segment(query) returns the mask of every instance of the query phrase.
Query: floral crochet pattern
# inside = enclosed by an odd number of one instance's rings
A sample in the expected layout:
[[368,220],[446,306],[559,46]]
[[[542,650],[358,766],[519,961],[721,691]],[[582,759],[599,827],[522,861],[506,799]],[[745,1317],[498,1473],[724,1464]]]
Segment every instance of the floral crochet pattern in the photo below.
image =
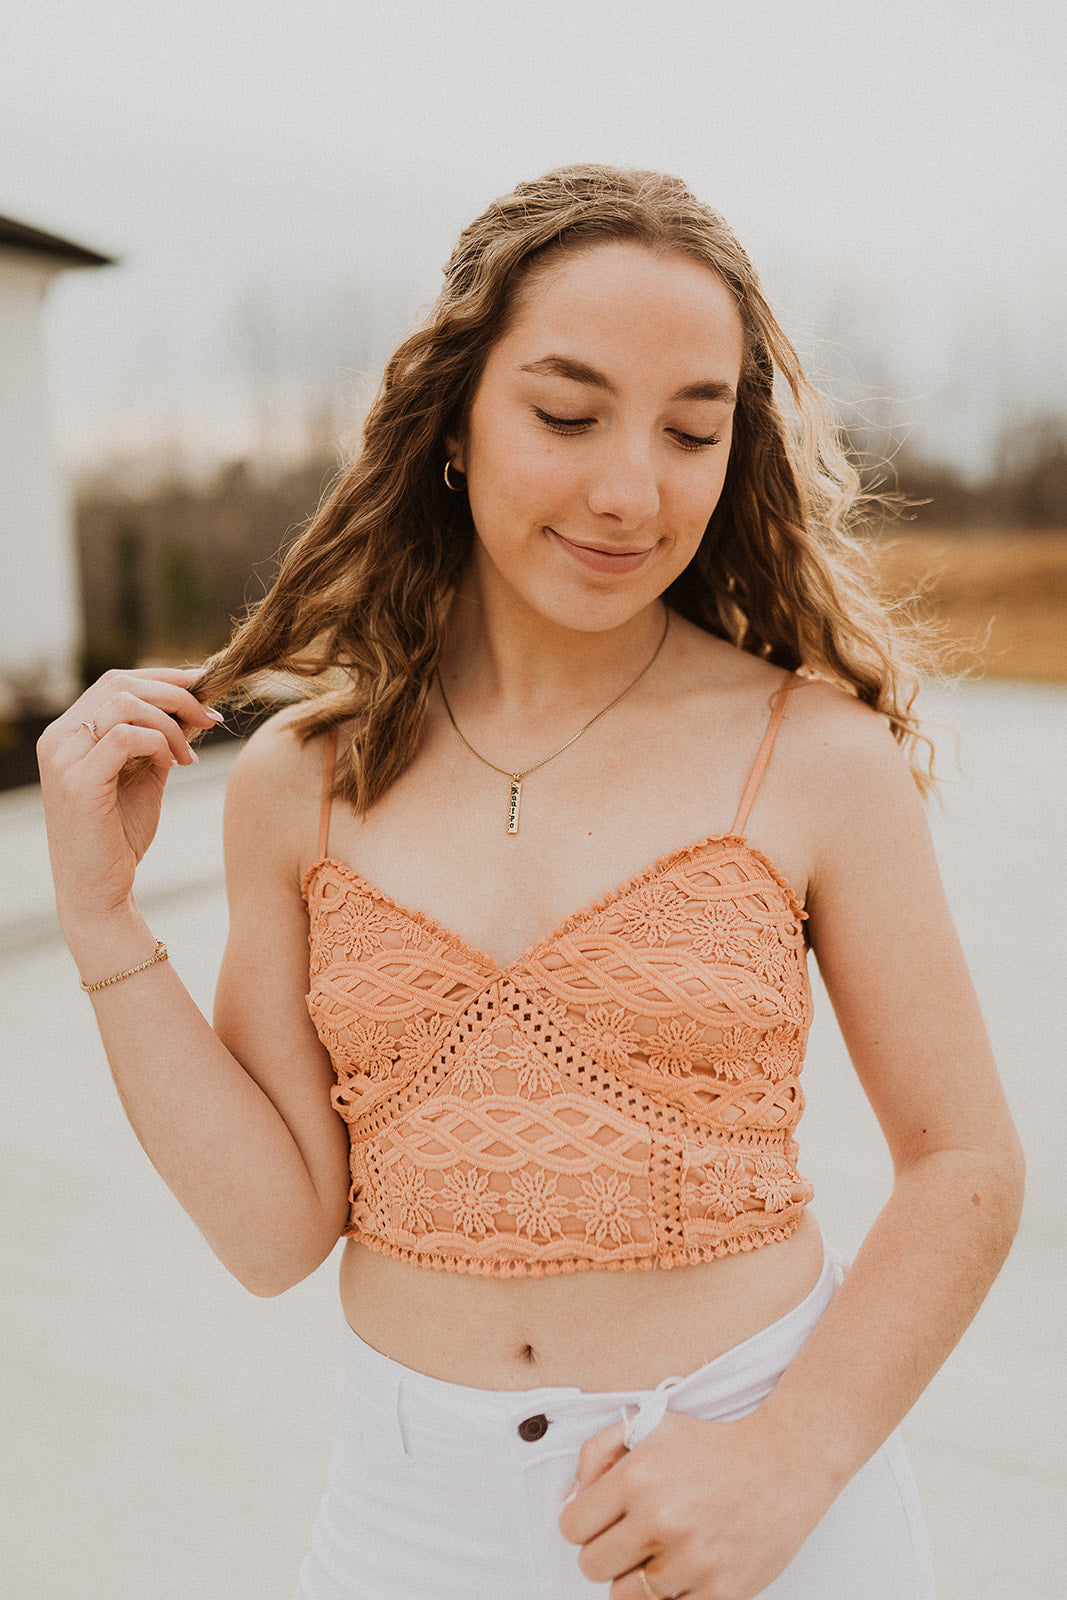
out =
[[661,882],[652,881],[635,893],[622,910],[623,924],[627,935],[653,945],[665,944],[685,927],[685,902],[671,887]]
[[355,1023],[352,1028],[349,1037],[350,1047],[359,1061],[362,1072],[370,1078],[383,1078],[389,1076],[397,1055],[396,1042],[382,1025],[374,1023]]
[[397,1041],[395,1070],[404,1074],[416,1071],[433,1051],[440,1039],[442,1029],[427,1017],[416,1015],[410,1021]]
[[339,957],[360,958],[382,948],[381,932],[386,926],[385,918],[372,902],[355,902],[345,908],[344,914],[337,919],[325,933],[321,943],[314,952],[314,962],[320,969]]
[[598,1006],[589,1009],[575,1031],[579,1042],[596,1053],[598,1059],[615,1070],[625,1072],[632,1054],[642,1048],[643,1041],[623,1009]]
[[720,962],[730,960],[737,945],[737,935],[743,924],[743,920],[736,907],[729,901],[712,901],[701,913],[694,923],[692,946],[694,954],[706,960]]
[[468,1171],[451,1173],[444,1184],[441,1199],[453,1209],[456,1226],[466,1235],[489,1233],[498,1208],[497,1196],[489,1190],[489,1174]]
[[566,1202],[557,1192],[558,1178],[542,1170],[531,1172],[521,1172],[517,1175],[515,1185],[506,1197],[509,1206],[516,1218],[517,1229],[532,1239],[541,1236],[549,1240],[559,1227],[566,1210]]
[[749,1175],[743,1157],[733,1151],[716,1159],[706,1166],[707,1177],[700,1187],[700,1199],[710,1212],[732,1219],[744,1211],[749,1197]]
[[675,1076],[682,1076],[696,1068],[704,1055],[703,1035],[699,1027],[694,1023],[672,1018],[658,1029],[654,1039],[647,1049],[648,1064],[651,1069]]
[[393,1199],[400,1230],[412,1234],[422,1234],[433,1226],[433,1197],[420,1171],[402,1166],[394,1176]]
[[455,1066],[452,1075],[452,1089],[459,1094],[477,1093],[488,1094],[493,1089],[494,1067],[500,1059],[500,1048],[495,1042],[491,1033],[487,1032],[476,1039]]
[[517,1086],[520,1094],[531,1096],[550,1093],[559,1087],[559,1075],[540,1053],[530,1050],[516,1052],[517,1066]]
[[751,1027],[732,1026],[723,1029],[712,1049],[716,1072],[731,1081],[741,1081],[753,1075],[756,1067],[756,1053],[761,1045],[761,1034]]
[[811,1015],[801,907],[775,867],[741,837],[725,834],[674,852],[565,923],[518,959],[502,966],[432,919],[396,904],[344,864],[323,856],[305,877],[311,944],[309,1011],[336,1068],[333,1102],[349,1127],[352,1175],[349,1234],[374,1249],[444,1270],[504,1276],[681,1264],[752,1248],[789,1236],[813,1191],[797,1172],[795,1132],[804,1105],[799,1078]]
[[794,1185],[792,1175],[784,1162],[776,1163],[765,1155],[752,1158],[753,1174],[751,1185],[753,1195],[762,1200],[765,1211],[778,1212],[784,1210],[794,1202]]
[[640,1206],[632,1196],[628,1184],[614,1172],[605,1177],[597,1174],[582,1183],[582,1194],[576,1205],[577,1213],[585,1223],[586,1238],[600,1244],[607,1238],[617,1245],[631,1236],[630,1221],[640,1215]]

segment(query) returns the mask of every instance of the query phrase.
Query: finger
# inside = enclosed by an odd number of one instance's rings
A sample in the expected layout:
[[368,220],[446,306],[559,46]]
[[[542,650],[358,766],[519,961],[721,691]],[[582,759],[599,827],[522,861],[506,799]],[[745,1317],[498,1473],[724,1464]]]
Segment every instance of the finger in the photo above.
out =
[[103,787],[112,785],[128,762],[142,758],[165,778],[175,763],[168,738],[159,730],[121,722],[103,735],[68,777]]
[[142,677],[171,682],[183,685],[194,681],[203,674],[204,668],[200,666],[186,668],[164,667],[138,667],[130,670]]
[[671,1587],[671,1581],[666,1575],[667,1570],[662,1564],[662,1558],[653,1557],[611,1583],[608,1600],[649,1600],[650,1594],[661,1600],[685,1600],[695,1592],[687,1587]]
[[639,1518],[625,1514],[584,1543],[579,1555],[579,1565],[584,1575],[594,1582],[605,1583],[621,1579],[650,1559],[658,1549],[645,1535]]
[[197,678],[197,669],[180,669],[176,667],[149,667],[138,672],[123,672],[114,668],[99,678],[64,712],[46,727],[37,743],[38,758],[49,765],[59,753],[75,755],[66,743],[75,731],[85,747],[86,731],[93,733],[102,708],[117,694],[128,693],[173,715],[182,726],[182,735],[193,728],[209,728],[222,720],[221,714],[200,702],[189,690],[189,684]]
[[594,1435],[584,1443],[580,1452],[575,1481],[582,1488],[589,1486],[606,1472],[627,1453],[624,1443],[625,1424],[620,1422]]
[[[86,742],[100,737],[120,722],[153,726],[163,731],[171,744],[173,760],[185,765],[197,761],[190,742],[196,731],[216,725],[224,720],[218,712],[201,704],[181,686],[116,672],[105,675],[45,731],[38,743],[38,757],[44,771],[45,766],[61,768],[85,756],[90,745]],[[135,779],[143,773],[143,764],[131,774]]]
[[[154,669],[141,673],[131,673],[115,670],[106,673],[92,685],[58,718],[42,734],[37,748],[48,758],[55,749],[63,745],[69,735],[96,722],[107,702],[117,694],[130,694],[169,713],[189,727],[208,727],[221,720],[220,715],[204,705],[191,694],[185,685],[174,681],[178,669]],[[192,674],[182,673],[187,680]]]
[[623,1517],[626,1510],[621,1492],[614,1492],[608,1477],[587,1489],[578,1491],[573,1497],[562,1504],[559,1516],[559,1529],[569,1543],[585,1546],[603,1534]]
[[585,1545],[617,1522],[625,1514],[626,1504],[624,1487],[620,1477],[609,1468],[590,1484],[578,1487],[562,1504],[559,1517],[559,1527],[565,1538],[571,1543]]
[[84,743],[87,734],[98,742],[115,727],[123,724],[153,728],[162,733],[168,743],[173,759],[181,764],[188,764],[197,760],[182,726],[174,716],[129,690],[122,690],[115,694],[97,709],[91,721],[85,720],[72,732],[71,741],[74,758],[84,757],[92,746]]
[[[560,1525],[565,1537],[579,1544],[605,1524],[595,1520],[600,1513],[600,1502],[594,1506],[587,1498],[589,1489],[603,1478],[617,1461],[627,1454],[622,1441],[625,1424],[616,1424],[586,1440],[580,1451],[575,1477],[562,1502]],[[583,1505],[577,1522],[568,1509],[580,1495]],[[565,1524],[563,1511],[568,1511]]]
[[[86,693],[93,695],[95,703],[102,703],[113,693],[128,692],[165,710],[183,723],[191,726],[208,727],[222,720],[221,714],[206,705],[191,692],[187,682],[174,682],[172,674],[175,669],[156,669],[135,672],[106,674]],[[194,681],[199,673],[185,673],[186,679]],[[165,677],[158,675],[165,671],[169,674]]]

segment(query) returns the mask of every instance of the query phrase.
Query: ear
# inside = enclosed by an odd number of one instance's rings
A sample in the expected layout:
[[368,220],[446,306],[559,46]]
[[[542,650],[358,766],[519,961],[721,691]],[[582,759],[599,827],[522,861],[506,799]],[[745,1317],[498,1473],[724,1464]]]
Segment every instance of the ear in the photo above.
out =
[[448,454],[448,458],[452,465],[458,472],[465,473],[466,469],[465,462],[463,441],[454,435],[448,435],[444,440]]

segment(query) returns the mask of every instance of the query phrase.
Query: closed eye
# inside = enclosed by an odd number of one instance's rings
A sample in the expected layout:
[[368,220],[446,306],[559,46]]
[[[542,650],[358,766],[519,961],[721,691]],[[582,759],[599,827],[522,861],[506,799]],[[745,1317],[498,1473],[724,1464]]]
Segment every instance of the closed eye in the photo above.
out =
[[[538,407],[534,407],[535,416],[550,430],[564,436],[580,434],[585,431],[595,423],[596,419],[591,417],[571,419],[558,417],[545,411]],[[679,430],[669,430],[672,436],[684,450],[697,451],[719,444],[721,440],[721,435],[699,436],[686,433]]]
[[674,436],[684,449],[691,450],[699,450],[719,444],[721,440],[721,435],[715,434],[708,436],[697,436],[672,430]]
[[535,415],[552,431],[563,434],[575,433],[590,427],[596,419],[592,418],[564,419],[550,414],[534,406]]

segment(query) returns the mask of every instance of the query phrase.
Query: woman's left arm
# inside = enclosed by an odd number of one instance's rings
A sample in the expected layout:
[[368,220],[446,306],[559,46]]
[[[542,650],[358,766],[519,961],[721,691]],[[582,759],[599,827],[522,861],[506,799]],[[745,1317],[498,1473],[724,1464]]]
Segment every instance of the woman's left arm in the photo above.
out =
[[750,1600],[782,1570],[846,1483],[896,1427],[961,1337],[998,1272],[1018,1227],[1024,1163],[942,886],[926,821],[913,780],[882,719],[815,686],[794,698],[802,738],[820,752],[807,778],[798,778],[792,800],[819,819],[807,900],[811,942],[853,1063],[886,1138],[894,1166],[894,1186],[828,1311],[765,1402],[737,1423],[703,1423],[671,1415],[628,1457],[621,1449],[621,1427],[590,1440],[578,1473],[582,1491],[564,1509],[560,1527],[583,1548],[581,1564],[589,1577],[613,1577],[612,1600],[645,1595],[635,1566],[648,1560],[655,1589],[705,1600]]
[[890,1149],[894,1186],[819,1328],[777,1385],[768,1403],[778,1429],[810,1441],[810,1463],[841,1487],[898,1424],[959,1340],[1000,1269],[1019,1223],[1024,1161],[942,885],[926,820],[913,780],[887,730],[856,707],[823,760],[827,779],[818,786],[826,825],[808,893],[810,939],[851,1059]]

